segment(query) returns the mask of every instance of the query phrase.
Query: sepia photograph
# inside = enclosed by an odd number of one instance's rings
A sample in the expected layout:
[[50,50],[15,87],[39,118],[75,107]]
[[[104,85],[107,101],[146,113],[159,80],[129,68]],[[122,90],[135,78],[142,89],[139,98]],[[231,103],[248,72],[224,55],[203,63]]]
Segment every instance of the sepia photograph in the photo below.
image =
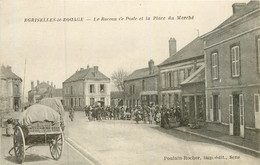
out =
[[260,165],[260,0],[254,0],[94,0],[21,0],[17,1],[0,0],[0,165],[22,164],[27,165],[187,165],[246,165]]

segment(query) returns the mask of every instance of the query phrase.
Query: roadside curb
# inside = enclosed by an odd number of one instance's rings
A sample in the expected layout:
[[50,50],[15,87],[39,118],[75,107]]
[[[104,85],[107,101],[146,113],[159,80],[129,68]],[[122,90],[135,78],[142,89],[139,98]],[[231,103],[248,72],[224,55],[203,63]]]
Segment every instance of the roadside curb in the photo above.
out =
[[83,148],[71,139],[67,137],[65,138],[66,142],[72,146],[78,151],[85,157],[93,164],[97,165],[101,165],[101,162],[98,160],[96,158]]
[[260,151],[255,150],[247,147],[241,146],[237,144],[230,142],[225,141],[215,138],[208,136],[193,132],[185,130],[183,130],[176,128],[172,128],[175,130],[186,133],[194,135],[200,137],[207,139],[223,144],[236,148],[240,149],[246,152],[247,153],[253,154],[255,156],[259,158],[260,158]]

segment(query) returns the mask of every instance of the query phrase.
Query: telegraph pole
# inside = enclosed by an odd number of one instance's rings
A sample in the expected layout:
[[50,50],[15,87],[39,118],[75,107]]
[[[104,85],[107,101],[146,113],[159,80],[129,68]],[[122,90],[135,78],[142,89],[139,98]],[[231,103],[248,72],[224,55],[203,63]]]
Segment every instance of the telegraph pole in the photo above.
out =
[[27,57],[25,57],[25,62],[24,73],[24,77],[23,81],[24,79],[23,83],[24,81],[23,86],[23,100],[22,111],[24,111],[24,106],[25,98],[24,94],[25,88],[25,81],[26,67]]

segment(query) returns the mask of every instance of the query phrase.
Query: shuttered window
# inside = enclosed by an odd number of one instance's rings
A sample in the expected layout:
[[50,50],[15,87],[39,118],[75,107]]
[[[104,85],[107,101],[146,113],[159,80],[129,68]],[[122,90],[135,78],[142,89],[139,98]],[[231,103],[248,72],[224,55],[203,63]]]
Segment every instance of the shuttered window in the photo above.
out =
[[235,46],[231,48],[231,63],[232,77],[239,77],[240,75],[240,59],[239,46]]
[[211,57],[212,61],[212,79],[218,79],[218,53],[213,53]]

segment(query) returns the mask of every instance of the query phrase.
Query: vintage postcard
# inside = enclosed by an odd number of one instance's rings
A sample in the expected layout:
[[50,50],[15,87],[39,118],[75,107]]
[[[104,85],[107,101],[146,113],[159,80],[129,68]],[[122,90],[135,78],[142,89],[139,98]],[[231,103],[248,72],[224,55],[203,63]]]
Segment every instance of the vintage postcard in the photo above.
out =
[[260,2],[256,0],[144,0],[24,0],[16,1],[0,0],[0,165],[14,164],[43,165],[47,164],[60,165],[85,165],[92,164],[115,165],[160,165],[185,164],[199,165],[215,164],[260,165]]

